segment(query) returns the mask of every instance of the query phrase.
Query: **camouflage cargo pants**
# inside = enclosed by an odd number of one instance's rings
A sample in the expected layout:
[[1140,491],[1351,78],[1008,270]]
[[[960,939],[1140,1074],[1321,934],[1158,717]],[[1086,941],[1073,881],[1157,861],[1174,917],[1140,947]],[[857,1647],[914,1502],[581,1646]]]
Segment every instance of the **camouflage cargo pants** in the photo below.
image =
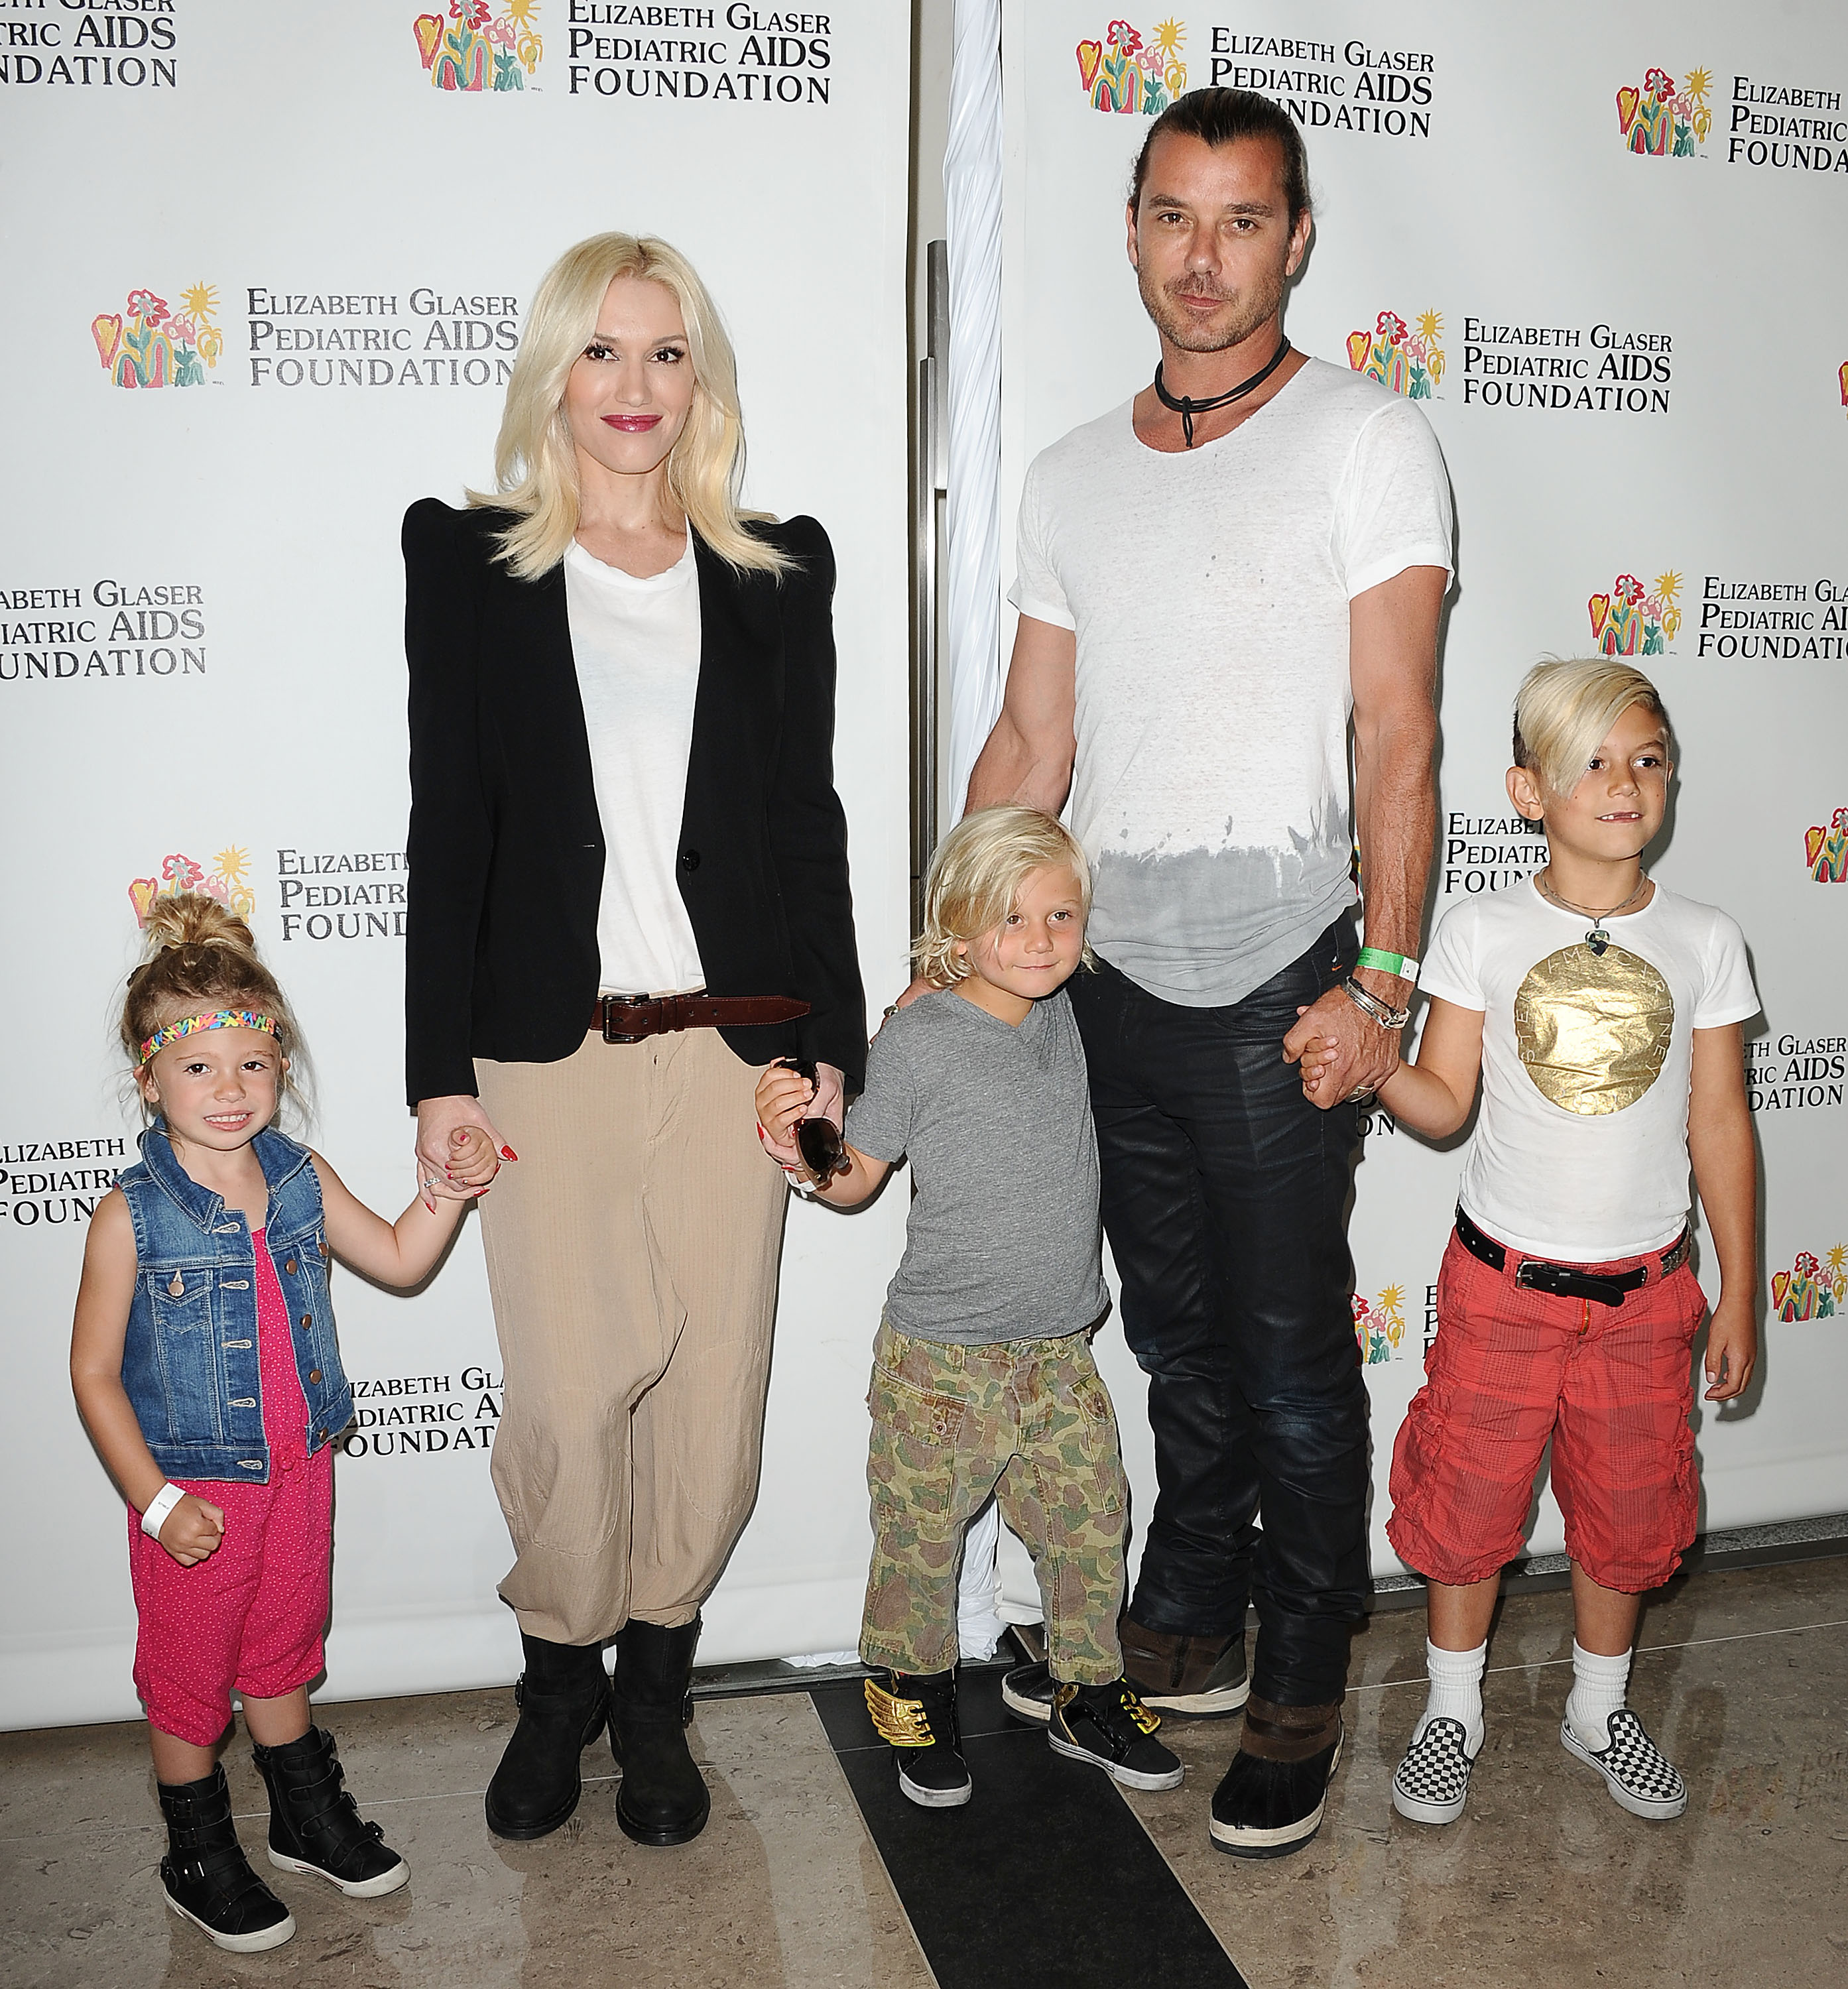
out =
[[991,1493],[1035,1559],[1053,1675],[1061,1682],[1107,1683],[1122,1671],[1116,1624],[1124,1595],[1126,1487],[1113,1408],[1084,1334],[968,1347],[910,1337],[881,1322],[868,1400],[873,1424],[867,1473],[875,1536],[860,1651],[864,1662],[914,1673],[938,1672],[955,1663],[958,1573],[965,1529]]

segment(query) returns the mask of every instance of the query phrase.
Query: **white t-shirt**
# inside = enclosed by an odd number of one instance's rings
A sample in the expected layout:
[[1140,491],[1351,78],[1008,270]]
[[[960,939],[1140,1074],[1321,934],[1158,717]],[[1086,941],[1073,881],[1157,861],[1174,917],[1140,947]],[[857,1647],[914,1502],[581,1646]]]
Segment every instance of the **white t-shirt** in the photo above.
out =
[[700,659],[700,605],[691,530],[681,558],[663,573],[641,579],[599,561],[574,541],[564,559],[569,631],[589,741],[597,805],[607,849],[598,925],[603,992],[681,993],[704,986],[704,977],[692,927],[676,885],[676,866]]
[[1594,922],[1550,903],[1530,882],[1461,903],[1443,916],[1426,956],[1419,985],[1426,993],[1484,1015],[1480,1115],[1466,1157],[1459,1198],[1467,1214],[1489,1234],[1528,1255],[1568,1262],[1600,1263],[1663,1249],[1680,1235],[1690,1209],[1687,1135],[1693,1031],[1744,1021],[1759,1011],[1741,930],[1724,913],[1656,886],[1643,910],[1605,922],[1611,941],[1600,957],[1584,941]]
[[1435,436],[1418,408],[1365,377],[1311,359],[1270,402],[1225,437],[1179,454],[1158,452],[1136,439],[1128,404],[1073,431],[1034,460],[1022,490],[1013,602],[1023,615],[1077,632],[1076,761],[1070,819],[1094,868],[1091,942],[1113,964],[1156,997],[1195,1008],[1235,1003],[1300,955],[1354,897],[1348,744],[1350,598],[1416,564],[1451,568],[1452,517],[1447,479]]

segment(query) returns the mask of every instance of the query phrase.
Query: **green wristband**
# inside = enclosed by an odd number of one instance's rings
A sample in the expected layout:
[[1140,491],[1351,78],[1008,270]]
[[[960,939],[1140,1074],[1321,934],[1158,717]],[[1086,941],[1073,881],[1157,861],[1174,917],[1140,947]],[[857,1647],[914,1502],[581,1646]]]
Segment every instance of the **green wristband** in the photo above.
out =
[[1356,958],[1356,967],[1369,968],[1392,974],[1416,986],[1421,968],[1419,961],[1370,946],[1362,946]]

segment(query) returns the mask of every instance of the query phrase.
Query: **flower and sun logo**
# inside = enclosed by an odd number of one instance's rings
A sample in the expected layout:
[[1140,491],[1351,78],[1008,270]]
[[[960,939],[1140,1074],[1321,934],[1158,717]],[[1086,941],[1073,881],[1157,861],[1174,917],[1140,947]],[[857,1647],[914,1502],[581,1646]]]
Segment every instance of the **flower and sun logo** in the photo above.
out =
[[1621,133],[1630,152],[1650,156],[1693,157],[1697,143],[1704,143],[1712,122],[1707,98],[1711,83],[1711,73],[1702,68],[1689,71],[1680,88],[1665,70],[1653,66],[1647,71],[1641,90],[1626,85],[1616,91],[1616,103]]
[[1147,41],[1127,20],[1111,20],[1100,39],[1080,39],[1075,49],[1082,85],[1094,110],[1155,117],[1185,90],[1188,72],[1181,56],[1185,38],[1185,25],[1171,18],[1156,25]]
[[1346,347],[1351,369],[1380,382],[1395,393],[1412,399],[1431,398],[1445,371],[1446,360],[1441,342],[1444,326],[1441,313],[1429,309],[1418,315],[1416,332],[1409,331],[1405,320],[1390,310],[1379,311],[1373,331],[1356,330],[1348,335]]
[[144,927],[151,909],[158,900],[185,893],[199,893],[212,896],[240,919],[248,920],[256,911],[256,899],[248,882],[249,852],[234,846],[217,853],[215,871],[208,876],[202,865],[183,853],[171,853],[164,858],[159,877],[143,877],[131,880],[127,889],[139,924]]
[[1661,655],[1677,632],[1683,617],[1678,601],[1682,576],[1671,571],[1656,576],[1652,592],[1633,574],[1619,574],[1609,593],[1592,595],[1587,603],[1594,643],[1600,654],[1617,656]]
[[1395,1358],[1405,1332],[1403,1288],[1395,1284],[1382,1289],[1372,1304],[1358,1292],[1351,1299],[1354,1327],[1362,1363],[1365,1365],[1382,1364]]
[[128,389],[204,385],[208,368],[215,368],[223,349],[223,334],[215,323],[219,296],[215,287],[201,281],[180,293],[181,308],[176,313],[166,300],[145,287],[130,291],[123,312],[97,314],[90,327],[100,364],[117,387]]
[[543,53],[543,41],[534,23],[539,11],[536,0],[501,0],[498,13],[490,0],[449,0],[446,16],[431,12],[418,15],[412,24],[422,61],[433,88],[454,92],[522,90],[537,69]]
[[1835,808],[1829,825],[1812,825],[1805,831],[1806,857],[1812,879],[1819,883],[1848,883],[1848,805]]
[[1820,1260],[1808,1250],[1797,1252],[1791,1270],[1775,1272],[1771,1281],[1773,1316],[1783,1321],[1802,1321],[1836,1316],[1848,1297],[1848,1245],[1837,1243]]

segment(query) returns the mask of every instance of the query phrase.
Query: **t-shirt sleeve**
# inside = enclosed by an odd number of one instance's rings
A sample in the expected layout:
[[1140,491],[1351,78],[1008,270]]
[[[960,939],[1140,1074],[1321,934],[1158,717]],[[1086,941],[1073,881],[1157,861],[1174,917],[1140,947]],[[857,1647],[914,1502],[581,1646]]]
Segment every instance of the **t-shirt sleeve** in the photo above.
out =
[[1017,527],[1017,578],[1008,598],[1022,615],[1066,629],[1076,629],[1076,618],[1056,571],[1048,543],[1040,459],[1031,465],[1023,486]]
[[900,1025],[904,1011],[889,1019],[873,1040],[868,1052],[866,1088],[847,1112],[844,1132],[847,1142],[871,1158],[895,1164],[907,1153],[911,1133],[914,1092],[913,1062],[906,1043],[910,1029]]
[[1438,924],[1421,966],[1419,983],[1420,991],[1473,1011],[1486,1012],[1489,1003],[1482,986],[1476,940],[1480,920],[1469,915],[1474,908],[1460,904],[1446,913]]
[[1436,566],[1453,573],[1453,520],[1449,477],[1436,439],[1424,415],[1409,402],[1396,400],[1369,418],[1358,438],[1336,508],[1334,554],[1349,599],[1416,565]]
[[1723,913],[1715,912],[1707,950],[1707,978],[1695,1008],[1692,1025],[1695,1028],[1720,1027],[1750,1018],[1759,1011],[1761,1003],[1756,992],[1742,932],[1736,922]]

